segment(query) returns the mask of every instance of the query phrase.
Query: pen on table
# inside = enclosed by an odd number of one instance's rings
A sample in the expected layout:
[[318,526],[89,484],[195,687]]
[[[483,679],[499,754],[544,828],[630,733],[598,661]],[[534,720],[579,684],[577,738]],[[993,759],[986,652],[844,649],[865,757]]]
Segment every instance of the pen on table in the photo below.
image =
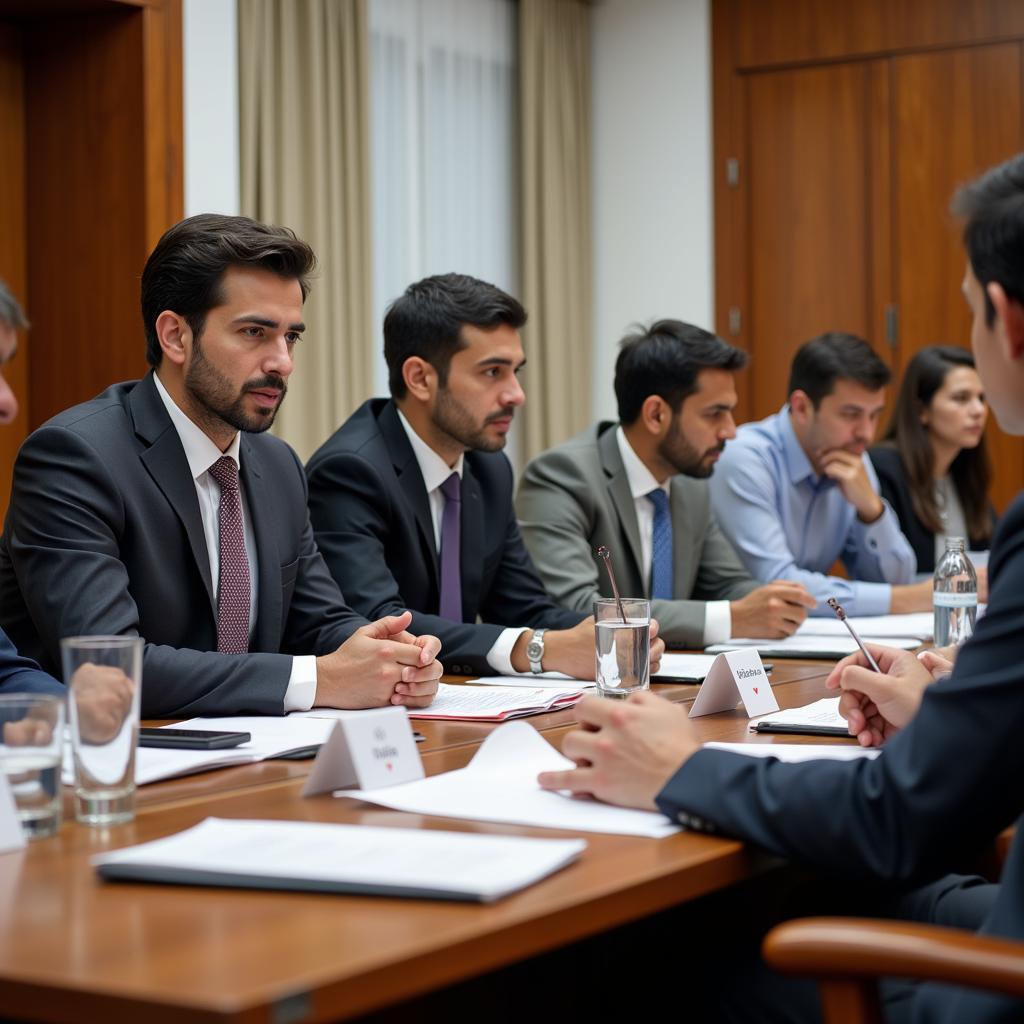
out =
[[835,597],[827,599],[827,603],[839,619],[846,627],[873,670],[881,674],[881,670],[850,623],[844,610]]
[[418,743],[426,741],[426,736],[420,732],[414,730],[413,733],[414,741]]

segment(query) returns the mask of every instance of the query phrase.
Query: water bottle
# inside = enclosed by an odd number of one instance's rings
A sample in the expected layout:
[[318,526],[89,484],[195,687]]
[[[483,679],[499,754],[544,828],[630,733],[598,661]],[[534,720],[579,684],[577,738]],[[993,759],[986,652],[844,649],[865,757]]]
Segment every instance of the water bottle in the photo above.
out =
[[934,643],[938,647],[962,643],[973,634],[977,610],[977,577],[975,569],[965,552],[965,540],[960,537],[947,537],[945,553],[936,567],[934,578]]

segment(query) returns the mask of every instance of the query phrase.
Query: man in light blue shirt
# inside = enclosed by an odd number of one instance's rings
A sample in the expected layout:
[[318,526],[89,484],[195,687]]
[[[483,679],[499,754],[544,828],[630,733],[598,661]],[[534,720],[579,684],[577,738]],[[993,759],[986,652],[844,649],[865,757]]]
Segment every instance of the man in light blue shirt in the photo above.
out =
[[[879,497],[877,477],[866,453],[884,405],[884,390],[891,372],[863,339],[834,331],[809,341],[798,350],[791,368],[788,403],[778,414],[740,428],[735,440],[726,447],[710,485],[713,508],[719,524],[751,574],[761,582],[783,579],[801,582],[820,603],[811,614],[831,615],[826,599],[835,596],[850,615],[878,615],[931,609],[931,580],[913,585],[916,559],[892,509]],[[851,579],[827,575],[837,559],[841,559]]]

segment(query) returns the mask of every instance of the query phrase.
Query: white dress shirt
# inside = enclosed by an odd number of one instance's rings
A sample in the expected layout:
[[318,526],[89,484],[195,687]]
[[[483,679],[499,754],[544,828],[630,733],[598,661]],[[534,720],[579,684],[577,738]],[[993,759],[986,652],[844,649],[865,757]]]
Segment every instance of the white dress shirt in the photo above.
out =
[[[229,448],[222,452],[199,427],[178,407],[165,388],[158,375],[153,375],[157,390],[180,440],[194,480],[207,549],[215,602],[219,591],[219,518],[220,486],[207,471],[222,455],[232,458],[240,468],[240,435],[236,433]],[[284,700],[284,711],[308,710],[312,707],[316,691],[316,656],[298,656],[292,658],[292,669]],[[240,478],[244,538],[250,577],[250,615],[249,636],[253,636],[258,610],[258,567],[256,546],[246,494]]]
[[[663,484],[659,483],[631,446],[621,426],[616,429],[616,438],[634,503],[641,546],[641,568],[644,590],[649,593],[652,561],[654,508],[653,504],[647,496],[653,489],[660,488],[671,501],[670,485],[671,478]],[[705,624],[703,640],[705,645],[723,642],[731,637],[731,610],[729,600],[705,601]]]
[[[446,499],[441,490],[441,486],[453,471],[462,479],[465,457],[461,453],[455,464],[450,466],[417,434],[401,411],[397,409],[399,418],[409,440],[426,488],[433,526],[436,552],[440,555],[442,518]],[[511,661],[511,652],[519,636],[525,631],[526,627],[510,627],[504,629],[487,653],[488,664],[499,675],[515,674]]]

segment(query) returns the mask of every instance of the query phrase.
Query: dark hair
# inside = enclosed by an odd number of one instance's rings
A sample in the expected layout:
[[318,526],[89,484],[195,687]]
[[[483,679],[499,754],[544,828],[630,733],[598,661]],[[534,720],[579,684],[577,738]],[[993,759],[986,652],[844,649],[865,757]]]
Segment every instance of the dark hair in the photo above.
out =
[[795,355],[792,363],[787,395],[799,389],[807,394],[816,410],[823,399],[832,393],[837,380],[850,380],[870,391],[876,391],[887,385],[891,378],[891,372],[866,341],[854,335],[842,332],[827,332],[803,344]]
[[[1024,154],[1020,154],[991,169],[972,182],[961,187],[954,196],[952,207],[954,213],[965,220],[963,240],[973,272],[983,289],[992,281],[1000,284],[1009,298],[1024,304]],[[984,296],[987,326],[992,327],[996,311],[986,291]]]
[[208,312],[223,301],[220,285],[224,274],[230,267],[256,267],[268,270],[286,279],[298,279],[304,301],[309,291],[309,278],[317,264],[312,248],[288,228],[266,225],[247,217],[201,214],[183,220],[165,232],[148,258],[141,278],[141,306],[146,339],[146,359],[152,367],[160,366],[162,355],[155,325],[161,311],[170,310],[183,317],[197,339],[201,336]]
[[748,357],[745,352],[728,344],[714,334],[693,325],[672,319],[654,321],[646,330],[640,325],[620,341],[620,351],[616,361],[614,384],[620,422],[628,426],[639,417],[643,403],[651,394],[661,397],[675,413],[686,398],[697,390],[697,377],[700,371],[707,369],[738,371],[746,365]]
[[464,326],[468,325],[484,329],[507,326],[519,329],[526,323],[527,315],[522,305],[513,297],[491,284],[467,275],[449,273],[423,279],[409,286],[403,294],[390,305],[383,320],[384,353],[389,373],[389,387],[393,398],[402,399],[407,391],[402,372],[406,360],[414,356],[423,358],[437,371],[441,388],[446,385],[449,366],[452,356],[466,345],[461,333]]
[[[925,426],[921,421],[921,413],[927,409],[950,371],[959,367],[975,367],[973,356],[967,350],[952,346],[929,346],[918,351],[907,365],[884,441],[898,451],[910,486],[913,508],[918,519],[933,533],[941,533],[943,528],[934,490],[934,452]],[[969,536],[975,540],[988,539],[992,526],[988,497],[992,473],[984,437],[976,448],[962,448],[950,465],[950,472],[964,511]]]

